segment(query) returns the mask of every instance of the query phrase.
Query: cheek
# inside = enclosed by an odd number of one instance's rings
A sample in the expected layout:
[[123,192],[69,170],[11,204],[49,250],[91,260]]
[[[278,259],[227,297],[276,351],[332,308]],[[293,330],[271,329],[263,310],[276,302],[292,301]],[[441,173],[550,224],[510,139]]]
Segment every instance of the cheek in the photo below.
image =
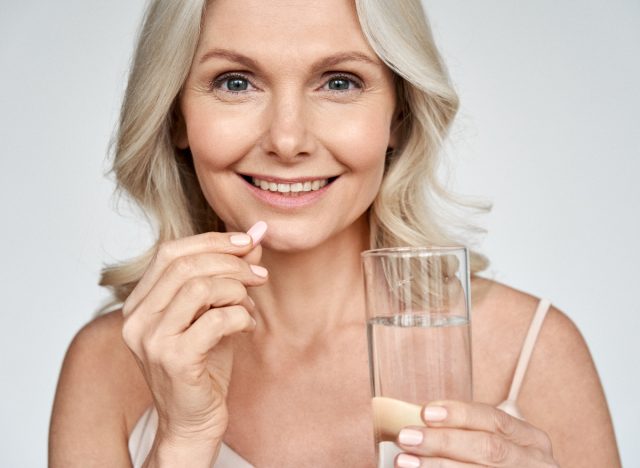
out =
[[355,173],[369,173],[372,177],[380,179],[383,171],[386,152],[389,145],[390,129],[390,117],[381,112],[379,108],[357,107],[342,114],[331,120],[325,120],[319,127],[323,127],[323,139],[330,152],[344,165]]
[[229,168],[242,159],[254,144],[256,137],[250,131],[256,127],[244,113],[224,112],[210,108],[207,104],[185,109],[187,128],[188,143],[193,157],[195,171],[204,196],[211,207],[227,224],[233,215],[228,205],[229,194],[233,194],[237,190],[229,176]]
[[255,143],[257,137],[252,134],[252,130],[257,128],[251,117],[251,113],[227,112],[223,113],[205,107],[192,111],[188,116],[187,134],[191,151],[193,155],[195,164],[206,170],[218,170],[226,168],[242,158]]

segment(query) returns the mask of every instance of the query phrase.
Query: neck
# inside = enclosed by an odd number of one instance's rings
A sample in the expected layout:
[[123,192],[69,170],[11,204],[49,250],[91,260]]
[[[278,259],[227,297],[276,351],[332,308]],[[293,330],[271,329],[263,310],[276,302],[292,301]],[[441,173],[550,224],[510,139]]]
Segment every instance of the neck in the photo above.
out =
[[267,338],[273,338],[297,347],[304,348],[337,330],[362,325],[364,321],[364,289],[359,254],[369,246],[369,230],[366,214],[342,232],[312,249],[293,253],[285,253],[264,249],[262,259],[269,272],[269,281],[265,285],[253,290],[251,294],[257,304],[257,333]]

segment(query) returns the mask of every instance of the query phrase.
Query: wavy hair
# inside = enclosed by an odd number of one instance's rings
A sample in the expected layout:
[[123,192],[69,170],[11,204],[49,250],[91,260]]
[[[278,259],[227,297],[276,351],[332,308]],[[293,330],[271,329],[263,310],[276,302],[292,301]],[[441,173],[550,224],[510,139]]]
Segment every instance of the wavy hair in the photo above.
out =
[[[116,192],[130,197],[155,223],[157,238],[153,246],[139,257],[103,268],[99,284],[111,289],[114,298],[102,311],[125,300],[142,276],[162,242],[209,231],[224,231],[224,225],[208,204],[200,188],[191,159],[175,147],[172,140],[178,98],[188,75],[198,43],[207,0],[151,0],[147,7],[136,46],[113,147],[113,171],[117,185]],[[459,103],[435,43],[420,0],[393,2],[386,0],[354,0],[362,31],[372,48],[395,74],[399,109],[399,145],[388,154],[385,175],[379,192],[369,211],[371,231],[371,248],[395,246],[453,245],[462,243],[451,229],[461,219],[452,215],[452,209],[472,205],[458,200],[442,185],[437,176],[443,142],[455,117]],[[471,250],[471,274],[485,269],[488,263],[484,256]],[[473,227],[462,222],[469,232]]]

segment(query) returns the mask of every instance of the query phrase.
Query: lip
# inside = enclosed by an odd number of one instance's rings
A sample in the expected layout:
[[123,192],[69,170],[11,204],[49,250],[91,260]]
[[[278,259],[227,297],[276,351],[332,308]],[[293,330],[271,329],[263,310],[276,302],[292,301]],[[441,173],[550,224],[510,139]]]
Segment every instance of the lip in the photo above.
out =
[[313,203],[324,196],[339,176],[325,177],[323,178],[332,180],[327,185],[315,191],[303,192],[298,192],[298,196],[283,195],[278,192],[265,191],[255,186],[249,181],[247,181],[245,177],[249,178],[253,177],[275,183],[296,183],[324,179],[321,177],[286,179],[265,176],[242,174],[238,174],[251,193],[260,201],[272,206],[280,208],[297,208],[307,206]]

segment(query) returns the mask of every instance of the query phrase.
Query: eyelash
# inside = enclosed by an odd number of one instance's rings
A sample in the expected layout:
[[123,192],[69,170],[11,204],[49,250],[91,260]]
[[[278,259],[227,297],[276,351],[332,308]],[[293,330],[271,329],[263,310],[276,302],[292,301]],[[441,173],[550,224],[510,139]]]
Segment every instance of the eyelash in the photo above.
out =
[[[232,79],[239,79],[247,81],[251,86],[256,87],[247,76],[239,73],[228,73],[219,76],[210,81],[210,90],[221,90],[227,93],[236,95],[241,94],[245,91],[234,91],[226,89],[226,90],[221,89],[225,82]],[[331,75],[325,82],[322,87],[326,86],[331,80],[346,80],[355,85],[355,89],[341,90],[326,90],[332,93],[342,93],[357,90],[361,90],[364,86],[361,80],[360,80],[353,75],[342,73],[337,73]]]

